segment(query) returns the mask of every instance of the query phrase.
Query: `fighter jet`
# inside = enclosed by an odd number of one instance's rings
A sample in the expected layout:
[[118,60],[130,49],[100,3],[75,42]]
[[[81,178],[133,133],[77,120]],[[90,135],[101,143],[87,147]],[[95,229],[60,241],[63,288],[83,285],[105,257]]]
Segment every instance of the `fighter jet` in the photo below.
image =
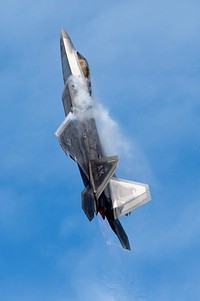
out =
[[116,177],[116,170],[119,159],[117,155],[110,156],[106,156],[104,142],[100,140],[95,118],[91,87],[90,69],[87,60],[75,49],[69,36],[64,29],[61,29],[60,43],[62,70],[64,85],[62,96],[62,100],[65,113],[65,118],[63,122],[55,133],[58,138],[60,144],[66,154],[77,163],[85,188],[81,193],[82,205],[83,210],[90,222],[94,218],[94,214],[100,214],[104,220],[106,218],[112,229],[125,249],[131,250],[128,238],[118,218],[123,215],[127,215],[134,209],[150,200],[149,186],[146,184],[123,180]]

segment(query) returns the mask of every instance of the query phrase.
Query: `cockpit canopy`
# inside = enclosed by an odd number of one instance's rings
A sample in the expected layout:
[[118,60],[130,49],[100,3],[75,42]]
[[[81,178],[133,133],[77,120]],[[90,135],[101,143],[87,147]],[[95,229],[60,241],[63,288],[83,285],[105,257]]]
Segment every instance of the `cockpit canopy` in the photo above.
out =
[[78,60],[79,58],[79,63],[81,67],[83,73],[85,77],[89,80],[90,80],[90,74],[89,65],[86,59],[78,52],[77,51]]

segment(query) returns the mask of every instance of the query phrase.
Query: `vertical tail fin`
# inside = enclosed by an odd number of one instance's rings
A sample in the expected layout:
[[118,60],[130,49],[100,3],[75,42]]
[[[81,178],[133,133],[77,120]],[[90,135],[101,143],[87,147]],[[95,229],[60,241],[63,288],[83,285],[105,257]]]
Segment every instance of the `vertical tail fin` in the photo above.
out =
[[95,194],[97,198],[97,200],[105,188],[108,184],[109,181],[113,175],[116,169],[118,161],[118,156],[113,156],[111,157],[105,157],[97,159],[91,160],[89,162],[89,174],[92,187]]
[[85,188],[82,192],[81,194],[82,200],[82,208],[89,220],[90,221],[94,218],[95,206],[95,201],[93,193],[90,189]]

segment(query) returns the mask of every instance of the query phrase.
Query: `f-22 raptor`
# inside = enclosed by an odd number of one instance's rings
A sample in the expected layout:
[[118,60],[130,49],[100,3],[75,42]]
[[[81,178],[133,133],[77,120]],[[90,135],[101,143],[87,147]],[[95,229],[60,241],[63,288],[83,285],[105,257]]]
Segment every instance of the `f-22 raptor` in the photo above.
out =
[[118,155],[106,156],[104,143],[103,139],[100,140],[96,124],[93,103],[91,95],[91,82],[89,65],[86,59],[75,49],[69,36],[63,28],[61,31],[60,42],[62,69],[64,84],[64,88],[62,96],[62,100],[65,113],[65,118],[63,122],[55,133],[63,150],[77,163],[85,188],[81,193],[82,203],[82,208],[90,222],[93,218],[95,213],[100,213],[103,219],[106,218],[112,229],[125,249],[131,250],[128,238],[118,218],[123,215],[127,215],[134,209],[150,200],[149,185],[125,180],[117,178],[115,173],[118,161]]

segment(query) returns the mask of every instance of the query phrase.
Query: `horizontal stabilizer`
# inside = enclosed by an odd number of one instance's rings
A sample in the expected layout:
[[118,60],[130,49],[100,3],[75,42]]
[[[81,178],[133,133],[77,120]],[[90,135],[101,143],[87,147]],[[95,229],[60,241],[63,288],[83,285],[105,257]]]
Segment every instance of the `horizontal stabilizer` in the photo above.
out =
[[106,157],[98,159],[90,160],[89,163],[89,174],[92,187],[97,199],[98,199],[101,194],[107,185],[114,173],[116,169],[118,161],[118,156],[113,156],[111,157]]
[[123,248],[128,249],[126,250],[131,250],[131,249],[128,237],[121,224],[119,220],[117,219],[113,219],[115,220],[108,220],[109,223],[111,227],[117,236]]
[[81,194],[82,200],[82,208],[89,220],[90,221],[94,218],[95,204],[94,196],[92,190],[87,188],[83,190]]
[[149,186],[146,184],[134,182],[132,181],[124,180],[116,178],[112,178],[110,181],[110,188],[112,199],[113,205],[113,209],[115,218],[130,213],[132,210],[149,201],[151,198],[149,190]]

